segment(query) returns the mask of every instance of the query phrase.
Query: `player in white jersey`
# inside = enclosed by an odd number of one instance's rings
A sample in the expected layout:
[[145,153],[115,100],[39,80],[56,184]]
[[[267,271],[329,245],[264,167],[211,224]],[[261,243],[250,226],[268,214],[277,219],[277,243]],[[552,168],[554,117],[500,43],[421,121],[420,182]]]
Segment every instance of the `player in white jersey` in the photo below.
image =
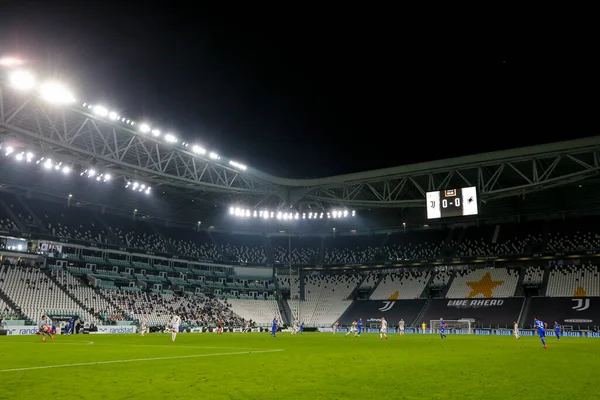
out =
[[147,325],[147,321],[144,317],[141,322],[141,328],[140,326],[141,336],[143,336],[146,334],[144,333],[149,333],[148,327]]
[[41,336],[42,334],[42,342],[46,342],[46,336],[48,336],[52,339],[54,339],[54,337],[51,332],[51,323],[49,319],[44,315],[42,315],[41,319],[38,326],[40,334]]
[[298,333],[299,329],[299,325],[297,320],[293,321],[292,330],[291,334],[294,335]]
[[245,333],[249,332],[250,330],[250,323],[248,322],[246,322],[245,326],[242,332]]
[[398,331],[399,335],[404,336],[405,326],[404,320],[402,319],[401,319],[398,324]]
[[170,322],[172,338],[172,342],[174,342],[179,331],[180,326],[181,322],[181,318],[177,315],[173,315]]
[[384,339],[383,338],[384,336],[387,341],[387,328],[388,324],[384,317],[383,316],[381,320],[380,331],[380,340]]
[[354,336],[357,336],[358,332],[357,326],[357,322],[355,319],[352,323],[352,324],[345,336],[347,336],[352,333],[354,333]]
[[333,326],[332,328],[333,330],[333,334],[334,334],[338,331],[339,327],[339,321],[336,321]]
[[520,337],[519,328],[517,323],[515,320],[513,328],[513,333],[515,337],[516,340],[520,339]]

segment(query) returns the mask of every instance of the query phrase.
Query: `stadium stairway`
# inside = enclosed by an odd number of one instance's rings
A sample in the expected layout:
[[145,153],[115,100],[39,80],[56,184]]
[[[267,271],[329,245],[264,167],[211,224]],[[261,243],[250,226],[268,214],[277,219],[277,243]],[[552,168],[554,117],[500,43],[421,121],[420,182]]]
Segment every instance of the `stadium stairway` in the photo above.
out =
[[442,292],[441,297],[445,298],[446,297],[449,290],[452,285],[454,279],[456,275],[456,271],[453,270],[450,275],[450,277]]
[[531,302],[531,298],[527,296],[524,300],[517,322],[520,329],[524,328],[524,325],[526,321],[526,316],[528,315]]
[[293,322],[293,315],[290,307],[288,302],[284,300],[283,300],[281,296],[278,296],[277,299],[278,306],[280,310],[281,315],[284,320],[284,324],[291,326]]
[[275,261],[274,257],[274,253],[271,241],[264,233],[263,235],[261,235],[263,247],[264,247],[267,259],[267,265],[270,266],[274,265]]
[[516,297],[521,296],[525,296],[524,290],[523,288],[523,284],[526,273],[526,268],[519,268],[519,280],[518,280],[516,289],[515,294]]
[[49,235],[52,234],[48,231],[47,227],[42,221],[39,217],[27,204],[20,196],[14,196],[15,198],[24,209],[25,210],[31,215],[35,223],[38,227],[41,233]]
[[10,207],[8,207],[6,203],[1,199],[0,200],[0,207],[3,207],[4,210],[16,225],[19,231],[23,232],[27,232],[26,226],[24,224],[21,219],[16,216]]
[[316,262],[317,265],[322,265],[324,264],[325,246],[325,239],[323,236],[320,241],[320,246],[318,256]]
[[547,292],[548,285],[550,276],[550,272],[549,267],[545,266],[544,268],[544,272],[543,279],[539,294],[541,296],[545,296]]
[[0,299],[2,299],[7,306],[12,310],[16,311],[20,311],[21,310],[19,306],[9,297],[0,289]]
[[[364,275],[360,281],[353,290],[348,297],[347,300],[355,300],[356,297],[361,288],[362,283],[367,279],[367,275]],[[369,293],[369,297],[371,295],[372,291]]]
[[[98,311],[96,310],[93,311],[84,304],[77,298],[61,283],[52,275],[50,270],[44,270],[44,274],[63,292],[77,304],[81,309],[85,310],[89,313],[97,318],[101,321],[103,320]],[[98,296],[102,296],[101,294],[97,293]]]
[[428,310],[430,306],[431,302],[431,299],[428,299],[415,319],[410,326],[413,327],[420,327],[422,322],[421,320]]

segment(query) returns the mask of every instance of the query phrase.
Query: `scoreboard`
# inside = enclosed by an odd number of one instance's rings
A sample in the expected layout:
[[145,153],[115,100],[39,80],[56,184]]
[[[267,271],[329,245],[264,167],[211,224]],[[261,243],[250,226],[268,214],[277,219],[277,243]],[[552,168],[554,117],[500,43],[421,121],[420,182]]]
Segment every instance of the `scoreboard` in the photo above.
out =
[[448,189],[440,191],[426,192],[427,210],[427,219],[433,219],[461,216],[478,215],[478,207],[476,186],[456,189]]

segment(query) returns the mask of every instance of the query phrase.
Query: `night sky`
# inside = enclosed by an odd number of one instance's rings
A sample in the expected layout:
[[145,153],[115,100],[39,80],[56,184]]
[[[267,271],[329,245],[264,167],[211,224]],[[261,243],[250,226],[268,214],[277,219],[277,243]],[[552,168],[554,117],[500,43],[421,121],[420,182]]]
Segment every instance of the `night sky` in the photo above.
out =
[[21,55],[29,60],[33,69],[60,77],[72,86],[78,99],[96,104],[102,103],[137,121],[148,120],[164,130],[274,175],[298,178],[327,176],[595,135],[598,123],[591,123],[591,75],[593,57],[563,36],[556,40],[546,31],[519,30],[510,21],[497,25],[483,19],[476,25],[457,21],[433,21],[426,15],[412,16],[379,9],[241,9],[232,3],[229,10],[204,9],[198,5],[181,7],[176,10],[146,2],[131,7],[119,2],[93,2],[89,9],[54,0],[52,8],[41,2],[3,2],[0,11],[0,53]]

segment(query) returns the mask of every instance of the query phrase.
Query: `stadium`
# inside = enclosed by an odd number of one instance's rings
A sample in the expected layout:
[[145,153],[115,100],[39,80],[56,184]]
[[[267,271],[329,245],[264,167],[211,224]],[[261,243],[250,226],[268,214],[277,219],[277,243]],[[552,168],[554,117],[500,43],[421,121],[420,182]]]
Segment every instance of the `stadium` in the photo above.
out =
[[[599,349],[600,281],[597,259],[600,254],[598,181],[600,136],[317,179],[291,179],[270,175],[151,124],[74,95],[68,87],[23,69],[18,60],[4,59],[0,92],[0,374],[3,384],[0,398],[53,394],[66,385],[73,394],[97,387],[97,393],[84,398],[161,397],[176,393],[186,398],[198,393],[209,398],[346,398],[356,395],[356,387],[367,388],[360,398],[518,398],[542,382],[547,398],[596,398],[595,353]],[[39,330],[42,314],[50,320],[56,338],[45,343],[46,333]],[[546,323],[547,350],[540,341],[536,318]],[[176,334],[172,332],[174,314],[182,320]],[[352,330],[359,319],[363,332]],[[387,321],[387,332],[381,333],[382,320]]]

